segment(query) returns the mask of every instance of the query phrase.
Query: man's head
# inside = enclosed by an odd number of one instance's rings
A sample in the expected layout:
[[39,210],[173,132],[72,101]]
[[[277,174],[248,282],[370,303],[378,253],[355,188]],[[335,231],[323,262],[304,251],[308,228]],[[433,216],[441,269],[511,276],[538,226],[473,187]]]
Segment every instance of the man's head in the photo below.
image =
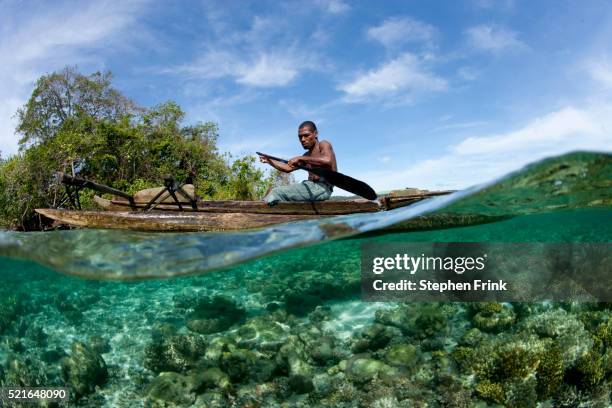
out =
[[310,149],[316,145],[318,133],[315,123],[311,121],[304,121],[299,125],[298,132],[298,136],[301,143],[304,149]]

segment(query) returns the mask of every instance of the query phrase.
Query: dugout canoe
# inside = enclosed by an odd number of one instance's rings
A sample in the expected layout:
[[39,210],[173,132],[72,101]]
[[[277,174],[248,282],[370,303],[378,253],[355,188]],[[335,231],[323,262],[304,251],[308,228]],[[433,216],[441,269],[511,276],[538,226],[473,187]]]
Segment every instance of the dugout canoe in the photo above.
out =
[[333,200],[318,202],[282,202],[272,207],[261,201],[198,201],[196,210],[185,204],[180,211],[176,203],[164,202],[151,211],[143,211],[147,203],[143,201],[135,203],[136,208],[126,200],[106,199],[96,196],[96,202],[105,210],[94,211],[55,209],[35,209],[38,213],[55,221],[57,225],[67,225],[79,227],[107,229],[122,229],[144,231],[184,232],[193,231],[225,231],[260,228],[280,223],[340,215],[390,210],[412,204],[426,198],[450,193],[452,191],[431,191],[412,189],[394,191],[381,197],[376,202],[361,199],[351,200]]
[[[293,215],[338,215],[389,210],[405,206],[427,198],[451,193],[453,191],[431,191],[412,188],[392,191],[380,197],[378,201],[369,201],[364,199],[332,200],[317,202],[281,202],[272,207],[261,201],[218,200],[214,201],[197,200],[197,208],[193,209],[187,201],[181,201],[181,209],[178,204],[167,199],[156,205],[153,211],[167,212],[180,211],[187,212],[232,213],[274,214]],[[153,195],[156,191],[152,188],[147,195],[136,193],[134,204],[119,197],[114,197],[110,199],[94,196],[95,203],[104,210],[123,212],[134,210],[145,210],[149,201],[149,195]]]
[[294,215],[272,214],[242,213],[212,213],[190,212],[148,212],[93,211],[54,209],[36,209],[36,212],[57,222],[56,224],[98,229],[121,229],[139,231],[162,232],[224,231],[259,228],[281,223],[322,217],[318,215]]

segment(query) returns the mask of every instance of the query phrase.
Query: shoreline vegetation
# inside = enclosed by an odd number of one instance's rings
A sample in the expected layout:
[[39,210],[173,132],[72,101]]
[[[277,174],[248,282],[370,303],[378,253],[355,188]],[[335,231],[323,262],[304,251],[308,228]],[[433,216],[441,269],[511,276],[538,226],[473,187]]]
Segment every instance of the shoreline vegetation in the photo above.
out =
[[[218,150],[219,126],[213,122],[184,123],[185,114],[177,103],[170,101],[148,108],[139,106],[112,86],[112,74],[96,72],[87,76],[78,72],[76,67],[66,67],[61,71],[42,76],[38,80],[27,103],[16,111],[17,124],[16,133],[20,136],[18,153],[8,157],[0,157],[0,228],[11,230],[43,230],[47,222],[34,212],[34,208],[52,208],[57,205],[64,189],[55,182],[54,172],[60,171],[92,180],[131,193],[147,188],[160,186],[165,175],[194,184],[197,196],[207,199],[256,200],[262,198],[269,187],[283,178],[280,174],[268,173],[256,168],[254,156],[234,157]],[[81,202],[84,209],[95,209],[94,191],[82,191]]]

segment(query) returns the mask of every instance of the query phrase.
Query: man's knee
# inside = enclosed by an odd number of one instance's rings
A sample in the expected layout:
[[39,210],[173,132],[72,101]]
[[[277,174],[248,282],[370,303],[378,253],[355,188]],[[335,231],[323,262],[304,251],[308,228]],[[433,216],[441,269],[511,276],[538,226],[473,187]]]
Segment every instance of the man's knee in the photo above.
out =
[[275,204],[280,201],[285,201],[286,199],[286,193],[283,185],[272,189],[269,193],[265,198],[265,201],[269,204]]

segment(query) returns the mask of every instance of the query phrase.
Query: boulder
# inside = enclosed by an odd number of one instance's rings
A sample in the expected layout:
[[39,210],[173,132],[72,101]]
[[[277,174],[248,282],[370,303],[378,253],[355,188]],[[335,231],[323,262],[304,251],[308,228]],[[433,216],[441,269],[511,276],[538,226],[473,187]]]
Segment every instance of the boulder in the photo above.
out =
[[101,355],[87,346],[83,343],[77,341],[72,344],[70,355],[62,360],[62,375],[64,379],[74,390],[76,395],[81,396],[88,394],[94,391],[96,385],[101,385],[105,383],[108,377],[108,372],[106,364]]

